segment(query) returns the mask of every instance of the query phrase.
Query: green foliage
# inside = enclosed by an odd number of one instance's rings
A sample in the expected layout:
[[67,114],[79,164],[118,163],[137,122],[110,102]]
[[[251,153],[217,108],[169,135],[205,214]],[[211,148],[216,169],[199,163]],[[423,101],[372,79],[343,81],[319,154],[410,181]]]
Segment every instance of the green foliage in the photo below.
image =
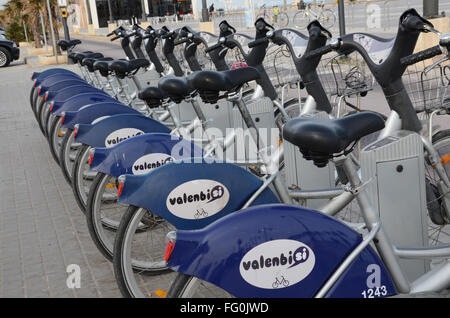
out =
[[23,26],[21,23],[19,23],[18,19],[14,19],[11,23],[6,29],[6,30],[5,34],[8,39],[13,41],[17,43],[25,41],[26,39]]

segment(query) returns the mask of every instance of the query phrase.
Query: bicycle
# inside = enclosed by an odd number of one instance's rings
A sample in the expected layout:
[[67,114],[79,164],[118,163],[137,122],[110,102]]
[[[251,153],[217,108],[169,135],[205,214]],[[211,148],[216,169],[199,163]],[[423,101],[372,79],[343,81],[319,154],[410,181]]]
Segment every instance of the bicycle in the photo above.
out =
[[266,6],[264,3],[260,8],[260,10],[263,9],[263,13],[258,14],[256,18],[256,20],[260,19],[261,18],[267,21],[270,21],[270,23],[277,27],[287,27],[289,23],[289,17],[286,12],[283,12],[279,7],[275,7],[270,9],[266,8]]
[[[164,198],[168,196],[171,189],[176,189],[177,185],[188,180],[192,180],[199,176],[200,169],[207,169],[207,171],[202,173],[203,179],[207,176],[216,180],[225,186],[229,185],[229,191],[233,191],[233,195],[244,195],[251,198],[246,203],[242,203],[241,207],[245,208],[251,206],[259,197],[263,193],[267,190],[269,185],[273,184],[277,190],[278,195],[282,198],[283,202],[292,202],[291,199],[299,200],[307,198],[314,198],[314,196],[311,192],[305,191],[300,191],[293,189],[289,189],[288,193],[284,192],[283,188],[284,186],[276,183],[277,174],[275,170],[272,175],[267,175],[263,180],[261,187],[258,191],[242,193],[242,189],[237,189],[225,182],[222,176],[217,176],[221,173],[218,172],[219,166],[203,165],[201,164],[197,167],[191,163],[182,164],[180,163],[176,165],[171,164],[161,168],[156,171],[152,172],[152,178],[148,177],[149,181],[142,177],[138,178],[131,176],[127,176],[123,178],[123,191],[119,201],[146,208],[126,215],[128,215],[134,219],[127,219],[128,234],[127,238],[128,244],[132,244],[133,237],[135,228],[133,224],[142,218],[146,211],[152,211],[165,219],[169,218],[171,213],[164,208],[160,198]],[[160,189],[145,199],[135,200],[128,197],[132,192],[136,198],[135,188],[139,186],[140,189],[147,189],[153,184],[161,182],[159,175],[164,176],[166,170],[170,170],[178,176],[183,174],[184,169],[189,169],[193,175],[183,181],[177,181],[168,183],[169,190],[165,189]],[[335,190],[323,191],[315,191],[315,198],[333,197],[330,203],[318,210],[333,215],[342,210],[354,197],[354,193],[344,191],[340,193],[339,188]],[[413,23],[409,21],[414,21],[422,25],[426,25],[427,22],[423,22],[416,12],[407,12],[402,15],[401,23]],[[425,144],[430,156],[435,157],[432,162],[436,162],[436,154],[434,150],[434,153],[431,146],[424,141]],[[229,177],[237,178],[237,176],[230,171],[228,172],[224,172],[229,168],[222,164],[220,169]],[[273,155],[272,161],[269,157],[265,159],[269,167],[273,162],[273,160],[278,160],[279,153]],[[410,36],[409,35],[401,34],[398,39],[399,43],[400,43]],[[182,223],[177,224],[173,218],[171,222],[176,228],[180,228]],[[403,125],[414,125],[415,121],[413,117],[410,122],[404,122]],[[249,116],[243,116],[248,119],[248,127],[254,127],[254,123],[251,123]],[[386,132],[392,132],[394,127],[387,124]],[[416,37],[418,34],[414,28],[410,29],[405,33],[412,32]],[[412,48],[408,48],[408,50],[401,53],[402,54],[408,54],[412,53]],[[391,50],[391,54],[398,54],[398,47]],[[131,178],[131,188],[127,188],[127,182],[128,178]],[[264,43],[268,39],[261,39],[257,40],[259,44]],[[196,83],[196,87],[201,91],[202,87],[200,83]],[[390,65],[386,64],[378,67],[391,67]],[[445,183],[446,175],[442,175],[442,179]],[[239,107],[245,111],[244,104]],[[240,179],[237,179],[239,184],[244,181]],[[127,245],[124,249],[129,249],[131,245]],[[272,199],[267,198],[268,202],[273,202]],[[352,121],[351,117],[349,115],[347,120]],[[313,56],[311,53],[311,58],[315,58],[319,55]],[[395,81],[392,78],[386,82]],[[144,197],[144,192],[142,192],[140,197]],[[274,36],[274,34],[268,34],[268,36]],[[349,49],[348,44],[344,48]],[[406,117],[408,121],[412,117]],[[232,93],[231,98],[235,98]],[[430,196],[426,198],[430,201]],[[232,212],[231,210],[227,210],[227,212]],[[352,38],[351,34],[348,39]],[[383,81],[380,77],[378,80]],[[257,136],[253,137],[257,140]],[[226,209],[221,211],[224,213]],[[125,258],[121,260],[125,262]],[[156,202],[151,202],[153,200]],[[400,44],[399,45],[404,49]]]
[[324,27],[328,29],[333,27],[336,21],[336,16],[334,12],[330,9],[326,8],[323,0],[317,7],[317,8],[313,10],[310,4],[303,6],[300,10],[296,12],[293,19],[294,23],[294,27],[301,29],[305,29],[311,20],[318,20]]

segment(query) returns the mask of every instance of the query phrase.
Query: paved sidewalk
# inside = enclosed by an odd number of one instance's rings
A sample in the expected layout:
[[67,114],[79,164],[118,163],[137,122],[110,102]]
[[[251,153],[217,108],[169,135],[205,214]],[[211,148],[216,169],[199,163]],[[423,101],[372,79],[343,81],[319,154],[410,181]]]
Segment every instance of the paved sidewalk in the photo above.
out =
[[[115,281],[112,265],[98,251],[89,235],[84,215],[80,211],[75,201],[71,188],[64,179],[59,167],[51,156],[46,139],[42,135],[28,103],[31,84],[30,77],[32,71],[44,68],[31,68],[26,65],[15,65],[0,70],[0,151],[0,297],[121,297]],[[81,273],[80,288],[68,289],[66,282],[69,274],[65,271],[70,264],[80,265]],[[61,66],[71,68],[74,66]]]

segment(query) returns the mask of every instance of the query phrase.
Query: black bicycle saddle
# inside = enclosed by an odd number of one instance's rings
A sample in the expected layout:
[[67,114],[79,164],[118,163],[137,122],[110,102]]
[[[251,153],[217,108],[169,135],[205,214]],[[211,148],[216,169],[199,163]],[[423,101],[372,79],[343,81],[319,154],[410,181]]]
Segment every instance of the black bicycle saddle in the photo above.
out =
[[140,99],[145,101],[147,105],[151,108],[156,108],[161,106],[164,99],[165,99],[169,96],[166,92],[159,88],[154,86],[151,86],[146,88],[139,91],[138,96]]
[[158,87],[167,93],[172,100],[177,103],[180,103],[183,99],[191,94],[193,90],[188,84],[187,78],[183,77],[169,76],[165,76],[159,80]]
[[324,167],[333,154],[338,154],[344,152],[352,143],[369,134],[375,132],[384,128],[385,124],[384,120],[379,114],[371,112],[362,112],[337,119],[327,120],[323,120],[307,118],[294,118],[287,122],[283,129],[283,138],[294,145],[298,146],[305,159],[309,160],[313,160],[315,165],[319,167]]
[[139,70],[139,68],[143,67],[147,67],[151,64],[148,60],[144,59],[134,59],[129,61],[125,60],[114,60],[109,66],[110,70],[115,72],[115,73],[118,77],[123,79],[124,78],[129,74],[135,71]]

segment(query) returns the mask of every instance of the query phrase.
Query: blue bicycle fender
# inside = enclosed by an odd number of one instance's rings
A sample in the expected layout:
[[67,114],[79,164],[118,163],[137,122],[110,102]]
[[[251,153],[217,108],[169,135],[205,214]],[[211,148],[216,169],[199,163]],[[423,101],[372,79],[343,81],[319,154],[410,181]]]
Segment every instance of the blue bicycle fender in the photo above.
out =
[[94,147],[111,147],[129,138],[147,133],[168,133],[171,131],[167,127],[155,120],[144,116],[140,113],[136,114],[127,114],[113,115],[103,119],[93,124],[79,124],[75,141]]
[[59,73],[71,73],[77,75],[77,74],[69,70],[61,68],[54,68],[39,72],[33,72],[31,76],[31,80],[43,79],[48,76]]
[[67,87],[74,85],[78,85],[87,84],[85,81],[79,78],[75,78],[71,79],[68,79],[60,81],[61,82],[54,83],[48,87],[44,92],[43,88],[39,94],[38,94],[41,98],[45,95],[49,96],[47,98],[47,99],[52,98],[61,90]]
[[45,93],[44,87],[47,89],[49,85],[59,82],[63,80],[76,78],[80,78],[80,77],[74,74],[69,74],[63,73],[61,74],[54,74],[47,77],[42,80],[43,81],[38,80],[34,83],[36,83],[35,87],[37,87],[41,88],[41,93],[43,89]]
[[108,94],[88,84],[77,84],[79,85],[75,85],[61,89],[51,100],[47,100],[48,102],[52,102],[56,103],[59,102],[63,102],[74,96],[79,95],[77,94],[89,93],[89,92],[101,94]]
[[73,130],[75,124],[92,124],[103,118],[109,117],[113,115],[126,114],[134,114],[141,115],[141,113],[135,110],[116,101],[117,102],[112,102],[98,103],[85,106],[75,111],[70,111],[64,112],[64,120],[62,126]]
[[[148,133],[125,140],[114,146],[109,148],[104,147],[95,149],[91,162],[90,169],[109,175],[116,177],[116,178],[123,174],[132,174],[141,175],[172,161],[193,156],[203,156],[203,149],[189,141],[177,136],[163,133]],[[187,149],[190,151],[173,152],[172,149],[179,146],[183,149]]]
[[[126,175],[119,202],[137,206],[145,208],[160,216],[179,229],[199,229],[228,214],[239,210],[262,185],[262,181],[252,174],[236,165],[226,163],[212,162],[203,158],[193,158],[193,162],[177,161],[167,164],[142,175]],[[280,202],[270,189],[266,188],[252,205]]]
[[97,103],[106,102],[118,102],[117,100],[110,96],[106,94],[100,94],[96,92],[89,93],[84,93],[73,96],[65,101],[54,103],[52,108],[51,113],[56,116],[60,116],[62,112],[66,111],[70,111],[77,110],[85,106]]
[[[272,204],[248,208],[227,216],[198,231],[177,231],[176,242],[167,265],[178,272],[197,277],[217,285],[237,297],[277,298],[310,298],[315,296],[327,280],[345,259],[358,245],[362,240],[360,235],[342,222],[336,219],[319,212],[296,206],[281,204]],[[379,286],[385,286],[387,296],[395,294],[396,290],[382,262],[372,248],[368,245],[335,284],[327,297],[362,297],[364,291],[374,283],[367,268],[377,268],[378,272],[377,278]],[[348,279],[349,272],[353,279]]]

